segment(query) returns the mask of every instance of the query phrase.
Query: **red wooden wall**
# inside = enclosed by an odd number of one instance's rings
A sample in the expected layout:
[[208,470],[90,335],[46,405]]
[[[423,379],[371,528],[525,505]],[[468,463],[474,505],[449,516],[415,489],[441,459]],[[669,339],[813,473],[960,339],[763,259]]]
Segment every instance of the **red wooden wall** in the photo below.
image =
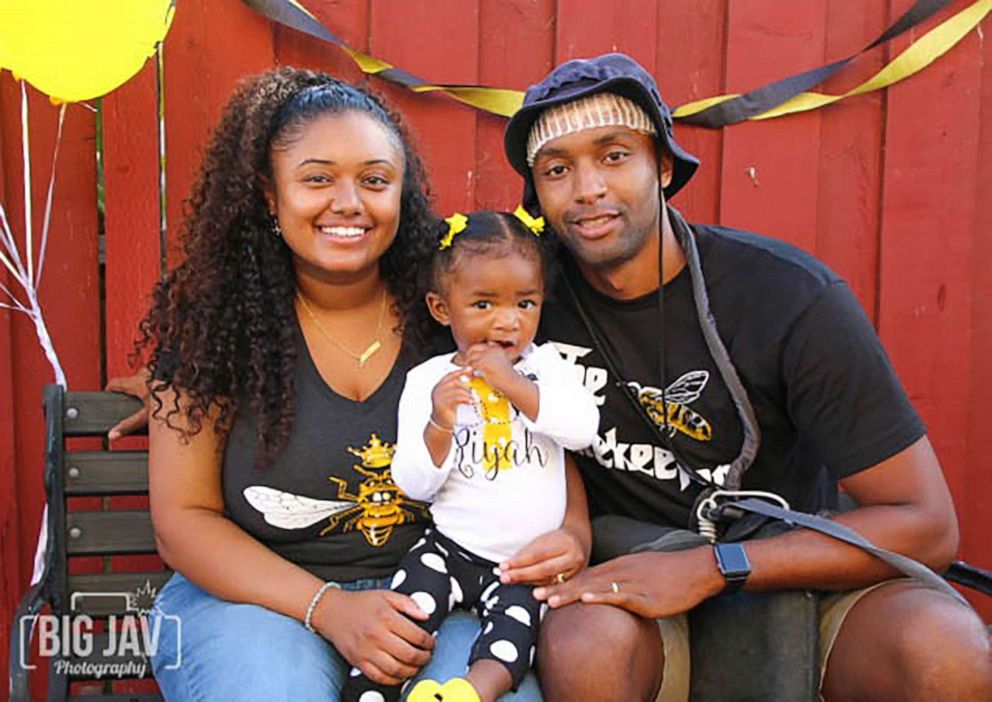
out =
[[[980,195],[992,180],[992,50],[975,31],[937,63],[900,85],[815,112],[712,131],[682,126],[679,141],[703,159],[702,171],[676,202],[692,219],[757,229],[814,251],[849,280],[874,321],[930,431],[955,498],[962,529],[962,555],[976,564],[992,568],[992,483],[985,468],[992,445],[992,219],[992,197]],[[97,214],[96,113],[79,106],[69,107],[41,300],[72,389],[99,389],[108,377],[125,373],[133,333],[164,260],[176,262],[176,229],[206,135],[237,78],[280,63],[318,68],[355,81],[365,80],[347,57],[336,48],[270,23],[237,0],[179,0],[175,22],[165,44],[161,72],[152,60],[137,77],[103,101],[106,214],[102,233]],[[303,0],[319,19],[353,46],[436,82],[488,84],[523,89],[561,60],[613,50],[627,51],[653,71],[672,105],[730,91],[739,92],[859,50],[911,4],[911,0],[809,0],[785,3],[775,0],[462,0]],[[52,378],[27,319],[0,309],[0,664],[6,666],[7,634],[16,600],[27,587],[43,501],[41,387]],[[502,160],[502,120],[436,95],[411,95],[373,79],[370,83],[404,113],[430,170],[439,211],[514,206],[519,195],[519,179]],[[23,219],[18,87],[7,72],[0,79],[0,195],[17,232]],[[33,90],[31,101],[35,203],[43,202],[58,111]],[[907,45],[912,35],[863,57],[826,88],[849,88]],[[164,102],[165,189],[159,193],[158,98]],[[957,0],[928,27],[970,3]],[[160,196],[164,198],[167,231],[160,232]],[[976,601],[987,620],[992,618],[992,602]]]

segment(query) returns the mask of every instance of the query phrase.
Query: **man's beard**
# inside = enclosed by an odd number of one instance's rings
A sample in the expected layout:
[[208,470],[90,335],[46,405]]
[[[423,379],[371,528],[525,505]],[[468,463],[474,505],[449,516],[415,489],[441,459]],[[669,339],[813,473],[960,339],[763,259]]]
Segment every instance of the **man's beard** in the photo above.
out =
[[606,270],[615,268],[634,258],[647,244],[654,229],[654,224],[649,222],[639,226],[629,223],[619,234],[606,242],[584,240],[580,235],[569,235],[559,237],[578,262],[593,269]]

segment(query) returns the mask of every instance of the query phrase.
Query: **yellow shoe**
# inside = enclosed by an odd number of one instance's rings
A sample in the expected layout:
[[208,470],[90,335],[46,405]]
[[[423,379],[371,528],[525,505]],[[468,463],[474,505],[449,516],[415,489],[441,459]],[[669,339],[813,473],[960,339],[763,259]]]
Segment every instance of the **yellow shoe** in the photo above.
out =
[[411,691],[407,697],[407,702],[435,702],[444,698],[439,697],[442,687],[439,683],[433,680],[426,679],[419,682]]
[[463,678],[452,678],[442,686],[438,694],[438,699],[444,702],[481,702],[481,698],[476,690],[469,681]]
[[481,699],[474,687],[465,678],[453,678],[441,686],[434,680],[423,680],[414,687],[407,698],[407,702],[481,702]]

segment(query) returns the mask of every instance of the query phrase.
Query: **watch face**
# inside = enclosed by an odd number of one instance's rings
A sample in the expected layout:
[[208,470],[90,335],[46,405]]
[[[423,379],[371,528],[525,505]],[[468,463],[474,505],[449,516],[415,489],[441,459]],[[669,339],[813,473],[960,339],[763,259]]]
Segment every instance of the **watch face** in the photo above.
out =
[[720,569],[724,576],[728,578],[739,577],[745,577],[750,574],[751,568],[743,545],[736,543],[728,544],[717,544],[715,548],[718,564]]

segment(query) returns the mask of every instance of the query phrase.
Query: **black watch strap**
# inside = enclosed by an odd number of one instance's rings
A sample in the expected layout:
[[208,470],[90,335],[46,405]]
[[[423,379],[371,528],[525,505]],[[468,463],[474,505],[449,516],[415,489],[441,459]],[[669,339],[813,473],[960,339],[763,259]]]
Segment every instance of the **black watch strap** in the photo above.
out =
[[725,593],[732,593],[741,589],[751,574],[751,566],[743,543],[716,543],[714,547],[714,553],[719,570],[726,580]]

